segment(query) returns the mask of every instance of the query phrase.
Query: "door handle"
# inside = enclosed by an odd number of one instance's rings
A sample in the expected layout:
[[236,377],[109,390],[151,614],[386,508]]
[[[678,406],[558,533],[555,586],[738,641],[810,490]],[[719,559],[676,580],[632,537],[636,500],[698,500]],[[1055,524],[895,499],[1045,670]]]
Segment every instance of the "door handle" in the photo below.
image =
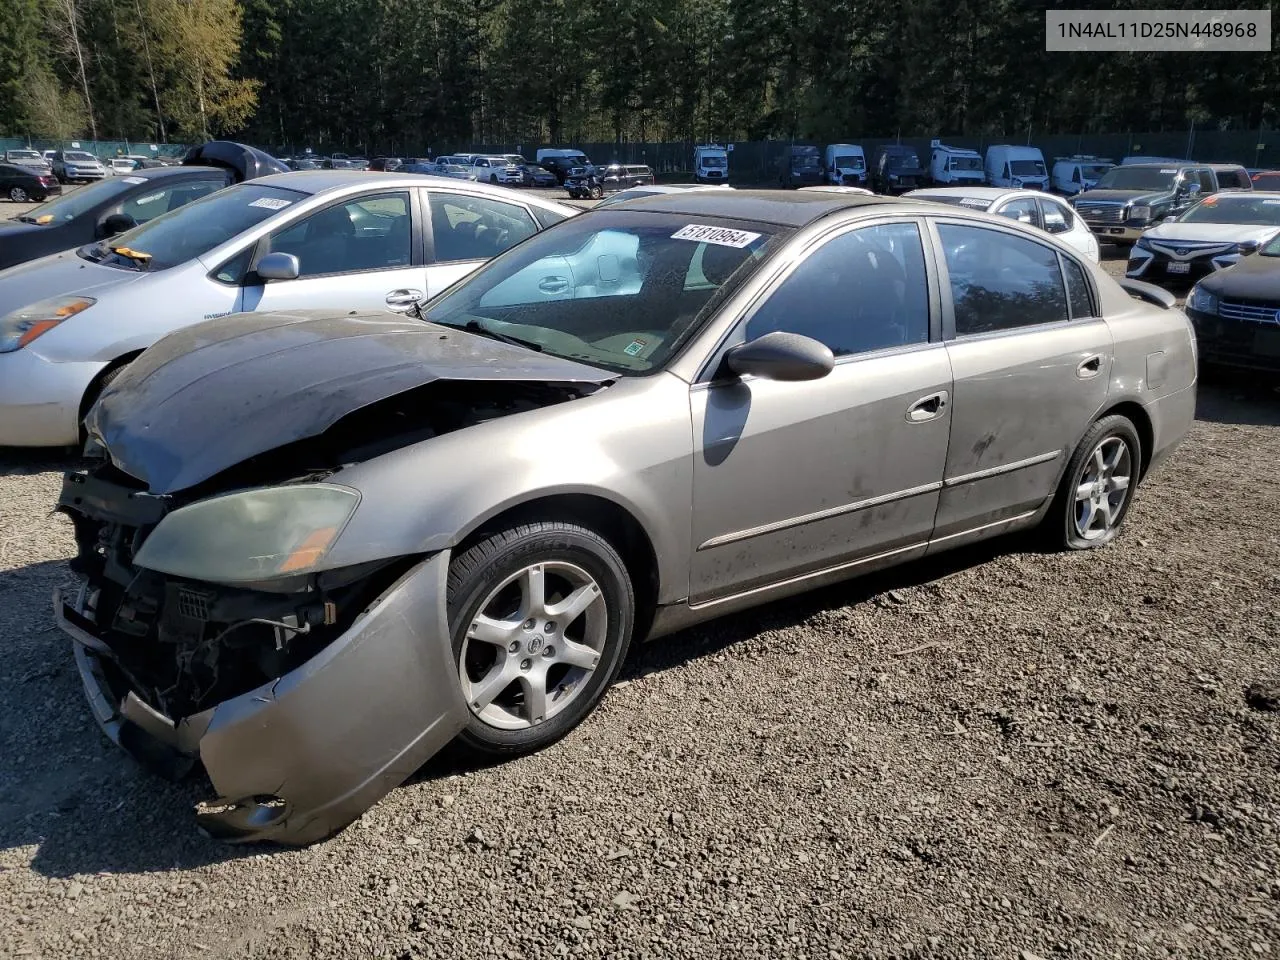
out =
[[423,291],[415,289],[402,289],[391,290],[386,296],[385,303],[393,310],[400,312],[407,311],[425,298]]
[[1076,376],[1081,379],[1089,379],[1096,376],[1101,372],[1102,366],[1102,357],[1099,355],[1094,355],[1079,363],[1076,370]]
[[553,295],[565,292],[569,287],[569,279],[559,276],[549,276],[544,278],[539,282],[538,287],[541,292],[551,295]]
[[906,419],[910,422],[923,422],[931,420],[942,414],[946,407],[948,400],[948,394],[945,390],[920,399],[909,407],[906,414]]

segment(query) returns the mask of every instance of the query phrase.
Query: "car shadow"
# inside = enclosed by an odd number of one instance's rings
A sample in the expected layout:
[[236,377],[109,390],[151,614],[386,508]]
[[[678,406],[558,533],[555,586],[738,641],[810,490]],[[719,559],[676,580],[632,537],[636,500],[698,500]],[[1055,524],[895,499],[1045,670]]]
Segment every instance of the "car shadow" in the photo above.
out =
[[1208,368],[1201,371],[1197,400],[1196,419],[1209,422],[1253,426],[1280,426],[1280,375],[1257,372]]
[[0,476],[13,475],[25,475],[68,470],[82,465],[83,461],[77,449],[66,447],[42,448],[14,447],[0,447]]
[[[54,623],[49,604],[53,589],[76,583],[64,561],[46,561],[0,571],[0,638],[6,653],[0,661],[0,850],[31,848],[30,868],[46,876],[61,877],[102,872],[131,873],[189,869],[241,856],[241,851],[203,838],[194,827],[191,807],[212,795],[212,788],[198,778],[174,784],[150,774],[127,757],[99,731],[87,705],[69,642]],[[23,464],[8,456],[0,470],[11,473],[24,469]],[[50,467],[37,457],[24,465],[32,472]],[[248,847],[255,853],[274,848]]]

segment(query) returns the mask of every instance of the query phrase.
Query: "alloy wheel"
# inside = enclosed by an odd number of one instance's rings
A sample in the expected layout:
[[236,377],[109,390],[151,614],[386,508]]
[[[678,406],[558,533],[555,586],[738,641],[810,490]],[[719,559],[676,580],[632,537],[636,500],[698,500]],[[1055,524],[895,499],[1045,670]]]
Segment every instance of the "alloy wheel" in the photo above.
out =
[[28,201],[28,195],[24,188],[14,186],[9,192],[9,199],[13,202],[20,203]]
[[1133,458],[1129,445],[1119,436],[1112,435],[1103,438],[1083,464],[1075,488],[1075,505],[1074,520],[1076,532],[1082,539],[1092,541],[1108,536],[1123,515],[1125,505],[1130,493],[1133,476]]
[[511,575],[484,597],[467,629],[459,656],[459,677],[462,691],[472,712],[485,724],[502,730],[519,730],[540,725],[564,710],[587,686],[586,681],[599,664],[607,637],[608,609],[601,587],[583,568],[564,560],[532,563]]

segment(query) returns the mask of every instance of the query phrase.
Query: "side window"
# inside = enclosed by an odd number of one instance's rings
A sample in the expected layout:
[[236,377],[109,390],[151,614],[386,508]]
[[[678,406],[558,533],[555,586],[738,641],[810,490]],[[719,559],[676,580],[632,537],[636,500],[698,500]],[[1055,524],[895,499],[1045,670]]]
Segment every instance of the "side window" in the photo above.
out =
[[254,247],[251,245],[222,264],[213,274],[213,278],[220,283],[232,285],[239,284],[243,278],[248,266]]
[[938,228],[950,277],[956,333],[963,336],[1063,321],[1069,318],[1067,299],[1057,253],[1037,242],[992,229],[956,224],[939,224]]
[[299,260],[301,278],[328,274],[390,269],[411,265],[412,235],[409,197],[407,193],[391,193],[362,197],[326,208],[297,223],[291,225],[269,237],[263,252],[281,252],[294,254]]
[[1055,234],[1065,233],[1072,229],[1073,221],[1073,215],[1066,206],[1048,199],[1039,199],[1039,204],[1043,219],[1043,227],[1048,233]]
[[745,337],[749,340],[777,330],[809,336],[827,345],[837,357],[927,341],[929,332],[928,292],[922,244],[918,228],[914,223],[893,223],[852,230],[828,241],[804,259],[746,322]]
[[1032,198],[1020,198],[1007,203],[997,212],[1002,216],[1023,223],[1035,226],[1040,225],[1036,207],[1036,200]]
[[1010,179],[1010,171],[1009,164],[1006,162],[1004,165],[1002,178],[1006,180]]
[[1217,184],[1213,172],[1207,169],[1201,169],[1197,171],[1200,187],[1201,195],[1206,195],[1217,191]]
[[1077,166],[1073,167],[1071,181],[1074,183],[1080,183],[1081,181],[1080,168]]
[[538,231],[529,213],[523,207],[489,198],[433,192],[429,195],[435,262],[446,262],[492,258]]
[[1093,317],[1095,313],[1093,308],[1088,284],[1082,267],[1075,260],[1064,256],[1061,261],[1065,278],[1071,318],[1073,320]]

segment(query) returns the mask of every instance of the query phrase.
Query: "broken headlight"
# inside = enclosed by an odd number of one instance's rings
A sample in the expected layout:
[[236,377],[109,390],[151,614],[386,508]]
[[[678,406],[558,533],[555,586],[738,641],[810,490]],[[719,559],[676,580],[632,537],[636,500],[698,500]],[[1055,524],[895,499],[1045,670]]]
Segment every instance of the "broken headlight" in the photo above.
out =
[[361,496],[354,490],[333,484],[316,483],[254,489],[215,497],[185,506],[164,517],[135,555],[134,562],[140,567],[183,578],[220,583],[251,583],[308,573],[320,568],[328,551],[355,510]]

